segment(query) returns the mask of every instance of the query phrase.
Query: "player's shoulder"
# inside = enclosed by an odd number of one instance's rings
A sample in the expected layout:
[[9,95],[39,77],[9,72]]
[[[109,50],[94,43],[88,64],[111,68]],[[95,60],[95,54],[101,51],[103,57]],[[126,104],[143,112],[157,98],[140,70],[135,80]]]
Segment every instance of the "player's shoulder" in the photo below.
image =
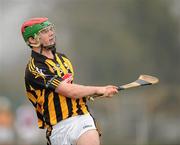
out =
[[42,72],[43,70],[47,70],[47,67],[45,63],[40,63],[42,62],[37,61],[33,58],[31,57],[26,66],[25,75],[28,76],[33,74],[37,74]]
[[41,68],[46,66],[45,62],[43,61],[36,60],[35,58],[31,57],[27,64],[27,67],[33,69],[37,67],[37,68]]

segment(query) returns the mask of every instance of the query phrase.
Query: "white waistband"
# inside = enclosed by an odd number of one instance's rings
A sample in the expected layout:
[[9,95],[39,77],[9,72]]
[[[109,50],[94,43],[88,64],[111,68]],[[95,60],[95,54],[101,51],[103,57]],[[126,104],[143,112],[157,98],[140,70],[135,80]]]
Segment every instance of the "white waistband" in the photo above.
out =
[[55,129],[59,127],[59,126],[68,124],[74,120],[79,118],[83,116],[89,116],[90,115],[88,112],[87,114],[74,116],[70,117],[59,122],[51,128]]

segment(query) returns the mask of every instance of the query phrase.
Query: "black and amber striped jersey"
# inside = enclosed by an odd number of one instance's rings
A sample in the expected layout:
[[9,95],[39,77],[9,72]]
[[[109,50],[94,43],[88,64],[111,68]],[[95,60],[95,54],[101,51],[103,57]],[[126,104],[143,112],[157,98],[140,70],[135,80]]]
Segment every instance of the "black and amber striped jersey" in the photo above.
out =
[[66,82],[71,83],[73,82],[74,74],[73,68],[71,63],[69,59],[63,54],[58,53],[54,53],[54,59],[50,59],[45,56],[38,53],[34,51],[32,51],[31,58],[27,65],[25,73],[25,81],[27,96],[30,101],[33,105],[36,111],[38,119],[38,124],[39,128],[45,128],[50,125],[52,125],[52,126],[56,124],[60,121],[73,116],[85,114],[89,112],[86,103],[86,99],[85,97],[78,99],[69,98],[68,96],[63,96],[55,92],[56,87],[62,82],[60,81],[68,81]]

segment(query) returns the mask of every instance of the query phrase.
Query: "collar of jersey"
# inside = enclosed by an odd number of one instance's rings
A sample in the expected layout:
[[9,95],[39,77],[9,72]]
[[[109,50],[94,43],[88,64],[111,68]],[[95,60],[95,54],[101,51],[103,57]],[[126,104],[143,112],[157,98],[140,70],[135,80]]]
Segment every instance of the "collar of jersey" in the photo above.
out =
[[[45,62],[47,59],[51,59],[39,53],[38,53],[32,50],[31,57],[34,58],[36,61],[38,61],[38,62]],[[51,60],[52,60],[52,59]]]

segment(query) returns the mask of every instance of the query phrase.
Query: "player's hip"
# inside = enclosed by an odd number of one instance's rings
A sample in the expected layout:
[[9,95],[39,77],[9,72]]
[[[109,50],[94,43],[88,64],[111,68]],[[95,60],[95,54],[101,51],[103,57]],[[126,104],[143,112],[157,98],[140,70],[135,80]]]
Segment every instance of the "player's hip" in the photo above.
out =
[[84,115],[80,115],[72,117],[71,117],[62,121],[61,121],[52,127],[52,131],[50,136],[50,140],[52,144],[53,145],[68,145],[75,144],[80,136],[84,133],[89,130],[96,129],[96,127],[94,121],[92,117],[89,113],[88,113]]

